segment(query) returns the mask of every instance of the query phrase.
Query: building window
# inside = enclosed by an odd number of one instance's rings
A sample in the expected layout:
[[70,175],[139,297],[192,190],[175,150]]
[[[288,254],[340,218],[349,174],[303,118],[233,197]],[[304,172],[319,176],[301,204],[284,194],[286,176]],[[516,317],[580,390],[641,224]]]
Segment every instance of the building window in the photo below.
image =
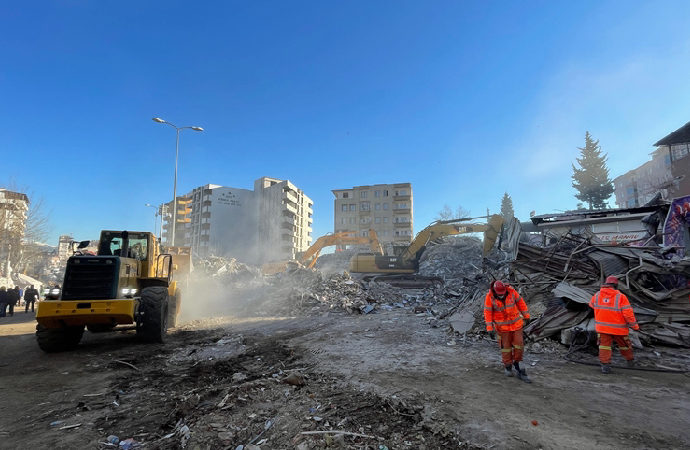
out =
[[383,223],[388,223],[388,217],[384,217],[383,219]]
[[348,211],[348,206],[347,204],[343,204],[342,207],[342,211],[344,212]]
[[351,224],[355,224],[355,219],[354,217],[350,217],[349,219],[349,223]]
[[349,204],[349,210],[352,211],[356,211],[356,204]]
[[380,190],[375,190],[374,192],[374,196],[376,197],[380,197]]
[[367,198],[367,192],[369,191],[360,191],[360,198]]
[[369,233],[369,232],[365,230],[366,231],[362,231],[361,233],[362,237],[368,237]]
[[383,195],[384,197],[388,197],[389,191],[387,190],[383,190]]
[[388,203],[383,203],[383,210],[387,210],[389,209],[388,207]]
[[380,217],[376,217],[375,219],[375,223],[378,224],[382,223],[381,222],[381,218]]
[[362,202],[360,205],[360,211],[369,211],[370,209],[370,203],[366,202]]
[[682,143],[680,144],[675,144],[671,146],[672,160],[676,161],[688,155],[690,151],[690,144],[686,143]]
[[346,218],[342,217],[344,218],[341,218],[341,224],[345,224],[346,222]]
[[343,192],[345,193],[342,193],[342,198],[348,198],[349,194],[347,192]]
[[381,209],[381,205],[380,203],[376,203],[375,206],[375,210],[379,210]]

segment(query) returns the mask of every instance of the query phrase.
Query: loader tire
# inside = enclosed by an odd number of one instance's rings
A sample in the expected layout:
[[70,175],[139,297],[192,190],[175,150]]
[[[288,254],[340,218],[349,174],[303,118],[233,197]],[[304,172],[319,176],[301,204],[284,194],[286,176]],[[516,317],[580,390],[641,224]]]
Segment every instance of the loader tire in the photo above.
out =
[[84,326],[73,326],[58,328],[45,328],[42,324],[37,324],[36,331],[36,336],[38,345],[44,352],[51,353],[72,350],[77,347],[82,337],[84,330]]
[[169,298],[168,311],[167,328],[174,328],[177,323],[177,317],[179,313],[179,309],[181,302],[181,291],[178,289],[175,290],[175,295]]
[[156,342],[160,343],[164,342],[167,329],[168,292],[166,287],[155,286],[144,288],[141,293],[139,310],[142,315],[142,319],[140,325],[137,329],[137,335],[143,340],[147,342]]

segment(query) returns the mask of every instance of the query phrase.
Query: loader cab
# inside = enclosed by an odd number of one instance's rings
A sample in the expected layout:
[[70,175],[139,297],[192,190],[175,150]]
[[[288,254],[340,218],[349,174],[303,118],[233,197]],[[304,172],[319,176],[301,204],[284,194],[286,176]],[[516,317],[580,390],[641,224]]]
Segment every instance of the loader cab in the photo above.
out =
[[147,261],[151,259],[150,250],[152,238],[151,233],[143,232],[111,231],[102,231],[101,233],[98,251],[98,256],[116,256],[134,259],[140,261]]

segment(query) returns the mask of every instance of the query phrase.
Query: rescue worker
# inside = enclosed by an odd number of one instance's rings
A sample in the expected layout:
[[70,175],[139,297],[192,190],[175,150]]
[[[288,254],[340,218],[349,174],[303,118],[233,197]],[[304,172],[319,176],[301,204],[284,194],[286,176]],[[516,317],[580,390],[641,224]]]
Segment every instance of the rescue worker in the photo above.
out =
[[521,369],[519,364],[523,357],[524,344],[523,337],[523,317],[528,324],[530,318],[527,306],[524,300],[516,290],[502,281],[498,280],[493,282],[485,298],[484,314],[487,330],[494,338],[494,329],[498,336],[498,340],[506,376],[510,377],[514,376],[513,367],[515,368],[515,375],[524,382],[531,383],[525,369]]
[[598,335],[599,355],[602,373],[607,374],[611,373],[610,365],[613,340],[618,345],[618,349],[626,360],[629,368],[634,366],[634,357],[628,329],[639,330],[633,310],[626,296],[618,290],[618,279],[614,276],[608,276],[599,292],[592,297],[588,305],[594,309],[595,329]]

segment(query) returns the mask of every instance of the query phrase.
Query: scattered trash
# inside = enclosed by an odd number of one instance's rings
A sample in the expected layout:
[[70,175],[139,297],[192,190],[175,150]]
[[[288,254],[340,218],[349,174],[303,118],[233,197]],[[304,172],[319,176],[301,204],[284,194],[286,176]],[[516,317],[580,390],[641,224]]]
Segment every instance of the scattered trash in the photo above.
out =
[[77,424],[63,426],[58,430],[64,430],[73,429],[81,426],[83,424],[79,423]]
[[107,442],[113,444],[117,445],[120,441],[118,436],[113,435],[109,435],[106,439]]
[[538,421],[536,420],[532,420],[531,423],[534,426],[538,426]]
[[305,383],[303,375],[297,372],[294,372],[290,374],[284,379],[283,378],[283,383],[284,383],[295,386],[303,386],[306,384]]
[[119,442],[119,445],[120,449],[125,450],[129,450],[131,449],[139,446],[139,443],[132,438],[127,439]]
[[54,421],[50,423],[50,426],[56,426],[61,424],[65,422],[62,420],[56,420],[58,421]]

